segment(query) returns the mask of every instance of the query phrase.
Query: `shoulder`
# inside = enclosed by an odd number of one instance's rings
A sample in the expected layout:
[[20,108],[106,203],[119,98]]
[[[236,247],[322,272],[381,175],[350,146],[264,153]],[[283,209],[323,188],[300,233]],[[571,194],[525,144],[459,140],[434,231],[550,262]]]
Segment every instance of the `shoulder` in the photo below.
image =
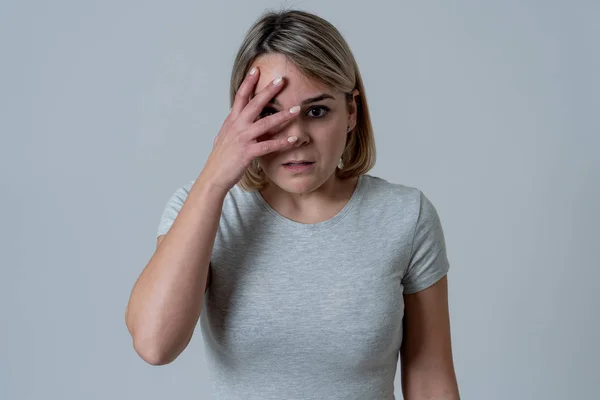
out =
[[424,197],[423,192],[418,188],[398,183],[394,183],[380,177],[367,174],[363,176],[363,181],[365,196],[364,196],[368,203],[373,206],[384,207],[390,207],[394,209],[400,207],[405,210],[408,209],[418,209]]
[[[237,185],[230,189],[226,195],[225,199],[225,203],[230,205],[242,203],[250,201],[252,196],[253,196],[251,192],[247,192]],[[174,190],[171,195],[170,202],[183,203],[187,198],[195,183],[196,183],[196,178],[188,181],[184,184],[177,186]]]
[[[221,211],[221,222],[232,219],[236,221],[245,216],[254,216],[260,209],[260,204],[254,192],[244,190],[240,185],[234,185],[227,193],[223,200]],[[196,178],[177,188],[170,201],[172,208],[181,208],[186,199],[196,182]]]
[[[229,220],[236,222],[250,211],[253,210],[256,203],[255,195],[242,189],[237,185],[228,191],[223,202],[221,217],[221,222]],[[158,231],[159,236],[168,232],[171,226],[181,210],[195,184],[197,179],[192,179],[174,188],[169,197],[163,210],[160,220]]]
[[379,177],[368,175],[363,176],[364,193],[363,198],[362,207],[370,213],[376,213],[388,218],[392,221],[396,221],[403,224],[408,223],[416,224],[418,221],[422,223],[434,222],[439,218],[435,207],[425,193],[419,188],[399,183],[393,183]]

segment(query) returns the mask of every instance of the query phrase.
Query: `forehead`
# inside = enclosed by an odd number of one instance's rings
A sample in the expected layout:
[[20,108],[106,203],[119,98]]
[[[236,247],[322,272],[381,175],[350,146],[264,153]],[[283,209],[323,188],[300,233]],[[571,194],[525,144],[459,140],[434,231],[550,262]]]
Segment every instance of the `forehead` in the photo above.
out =
[[325,84],[315,79],[305,76],[286,56],[279,54],[267,54],[259,57],[253,62],[250,68],[257,66],[260,70],[260,77],[255,89],[255,93],[261,90],[277,77],[282,76],[285,80],[285,86],[278,94],[277,98],[284,98],[289,96],[296,97],[307,97],[314,96],[325,93],[335,95],[335,93]]

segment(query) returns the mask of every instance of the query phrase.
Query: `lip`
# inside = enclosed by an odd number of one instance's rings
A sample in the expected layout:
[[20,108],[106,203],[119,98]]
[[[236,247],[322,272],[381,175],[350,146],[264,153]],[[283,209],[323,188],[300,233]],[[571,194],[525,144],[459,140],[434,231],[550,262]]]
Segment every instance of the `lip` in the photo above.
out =
[[[309,172],[314,169],[315,163],[313,162],[309,164],[289,165],[282,164],[282,167],[286,170],[295,173],[305,173]],[[296,162],[302,162],[300,161],[293,161]]]
[[315,163],[309,160],[304,159],[300,159],[298,160],[290,160],[286,161],[283,163],[281,164],[284,165],[290,163],[301,163],[306,162]]

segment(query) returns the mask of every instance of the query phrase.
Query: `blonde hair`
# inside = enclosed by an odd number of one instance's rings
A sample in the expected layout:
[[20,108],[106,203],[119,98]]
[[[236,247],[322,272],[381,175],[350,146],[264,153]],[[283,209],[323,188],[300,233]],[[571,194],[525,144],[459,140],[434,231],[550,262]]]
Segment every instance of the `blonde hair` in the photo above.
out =
[[[343,169],[336,169],[336,175],[341,179],[346,179],[364,174],[374,167],[376,157],[374,137],[364,87],[357,63],[347,43],[340,33],[331,23],[316,15],[307,12],[295,10],[288,10],[280,12],[267,12],[256,21],[248,31],[237,53],[232,70],[230,88],[230,105],[233,106],[235,95],[254,60],[262,55],[276,53],[286,56],[305,76],[318,80],[333,89],[346,93],[346,97],[350,105],[353,96],[351,92],[356,88],[359,92],[356,97],[357,109],[357,125],[348,135],[346,146],[342,155]],[[248,191],[263,189],[265,183],[265,177],[256,160],[247,169],[238,184],[244,189]]]

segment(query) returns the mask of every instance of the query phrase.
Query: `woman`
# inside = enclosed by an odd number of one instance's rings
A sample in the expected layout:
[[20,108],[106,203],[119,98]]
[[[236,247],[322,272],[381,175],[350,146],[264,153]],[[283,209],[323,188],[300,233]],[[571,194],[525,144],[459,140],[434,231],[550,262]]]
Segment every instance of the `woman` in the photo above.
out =
[[404,399],[458,399],[458,392],[452,358],[447,297],[448,264],[442,227],[434,206],[418,189],[392,183],[367,174],[375,160],[374,142],[363,82],[353,55],[339,32],[328,22],[304,11],[266,13],[249,31],[236,57],[231,80],[231,110],[214,142],[213,150],[198,178],[179,188],[167,203],[158,229],[158,247],[133,288],[125,318],[137,353],[153,366],[170,363],[186,348],[199,318],[217,399],[394,399],[394,379],[400,355]]

